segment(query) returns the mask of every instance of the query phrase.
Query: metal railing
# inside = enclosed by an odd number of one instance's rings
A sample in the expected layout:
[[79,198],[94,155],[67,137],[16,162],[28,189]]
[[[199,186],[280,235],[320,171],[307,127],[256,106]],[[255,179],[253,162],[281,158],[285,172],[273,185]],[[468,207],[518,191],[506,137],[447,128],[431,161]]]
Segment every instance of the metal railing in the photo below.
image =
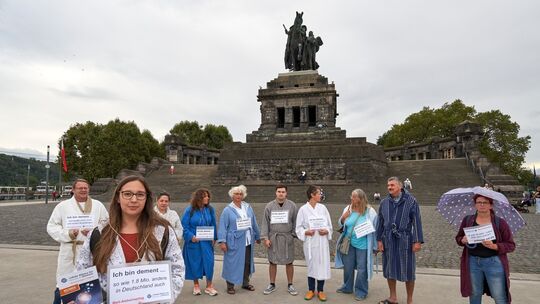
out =
[[469,156],[468,152],[465,152],[465,156],[468,164],[473,172],[478,174],[484,183],[489,183],[485,176],[481,167],[476,165],[473,159]]

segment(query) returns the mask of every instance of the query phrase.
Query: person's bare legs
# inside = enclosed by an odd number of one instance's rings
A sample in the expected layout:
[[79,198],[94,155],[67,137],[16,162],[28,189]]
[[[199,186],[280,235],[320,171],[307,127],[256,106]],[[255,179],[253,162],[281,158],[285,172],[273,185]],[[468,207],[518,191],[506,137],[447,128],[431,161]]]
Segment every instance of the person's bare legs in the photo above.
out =
[[387,279],[387,281],[390,293],[390,297],[387,299],[392,302],[397,302],[396,282],[396,280],[392,279],[391,279]]
[[275,284],[277,272],[277,265],[272,263],[269,264],[269,269],[270,283]]
[[[293,283],[293,279],[294,271],[293,263],[289,263],[291,264],[286,264],[286,274],[289,285]],[[274,280],[275,278],[275,272],[274,274]]]
[[407,281],[405,282],[407,295],[407,302],[408,304],[412,304],[413,302],[413,294],[414,290],[415,282],[414,280],[410,281]]

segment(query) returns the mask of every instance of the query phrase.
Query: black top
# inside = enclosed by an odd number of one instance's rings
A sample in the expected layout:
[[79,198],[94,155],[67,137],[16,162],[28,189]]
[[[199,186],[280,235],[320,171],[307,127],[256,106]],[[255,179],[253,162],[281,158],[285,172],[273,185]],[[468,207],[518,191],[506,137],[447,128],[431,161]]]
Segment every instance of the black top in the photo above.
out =
[[[469,250],[469,255],[474,256],[486,258],[498,255],[498,251],[490,249],[486,247],[480,243],[477,244],[469,245],[468,244]],[[475,221],[472,226],[479,226],[479,224]],[[493,240],[493,243],[496,243],[496,240]]]

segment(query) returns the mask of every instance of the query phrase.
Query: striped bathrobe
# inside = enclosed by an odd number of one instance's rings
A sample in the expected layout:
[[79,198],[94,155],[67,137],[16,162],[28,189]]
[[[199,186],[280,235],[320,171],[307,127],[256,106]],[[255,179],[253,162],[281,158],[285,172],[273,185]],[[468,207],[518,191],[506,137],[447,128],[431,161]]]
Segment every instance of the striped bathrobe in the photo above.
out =
[[379,218],[377,225],[377,240],[382,241],[384,246],[383,259],[383,274],[385,278],[401,281],[411,281],[415,280],[415,271],[416,267],[415,254],[412,250],[412,244],[418,242],[423,243],[423,237],[420,210],[417,201],[409,192],[403,189],[400,197],[397,202],[389,195],[381,201],[378,214]]

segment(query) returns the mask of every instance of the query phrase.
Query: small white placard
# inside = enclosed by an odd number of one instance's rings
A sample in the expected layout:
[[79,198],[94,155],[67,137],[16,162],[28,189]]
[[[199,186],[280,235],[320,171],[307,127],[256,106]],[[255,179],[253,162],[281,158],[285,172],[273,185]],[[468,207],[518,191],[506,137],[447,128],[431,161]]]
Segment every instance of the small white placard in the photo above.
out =
[[66,221],[64,225],[64,228],[69,229],[82,229],[87,228],[91,229],[95,227],[93,219],[91,215],[70,215],[66,216]]
[[288,223],[289,211],[272,211],[271,214],[271,219],[270,223],[273,224],[286,224]]
[[312,217],[308,219],[309,223],[309,229],[312,230],[316,230],[327,229],[327,226],[326,219],[322,217]]
[[237,230],[246,230],[251,228],[251,218],[241,219],[241,218],[236,220],[237,228]]
[[212,226],[197,226],[196,231],[196,238],[199,240],[213,240],[214,238],[214,227]]
[[109,266],[108,274],[109,284],[108,303],[112,304],[127,303],[154,303],[163,302],[168,303],[172,301],[171,270],[171,266],[170,261],[158,261],[160,262],[140,263],[135,263],[117,266]]
[[354,230],[356,238],[360,238],[369,234],[375,232],[373,225],[369,219],[366,219],[366,221],[361,223],[354,227]]
[[494,240],[496,239],[494,231],[491,223],[487,224],[478,226],[468,227],[464,228],[464,232],[467,238],[468,243],[471,244],[481,243],[482,241],[489,240]]

